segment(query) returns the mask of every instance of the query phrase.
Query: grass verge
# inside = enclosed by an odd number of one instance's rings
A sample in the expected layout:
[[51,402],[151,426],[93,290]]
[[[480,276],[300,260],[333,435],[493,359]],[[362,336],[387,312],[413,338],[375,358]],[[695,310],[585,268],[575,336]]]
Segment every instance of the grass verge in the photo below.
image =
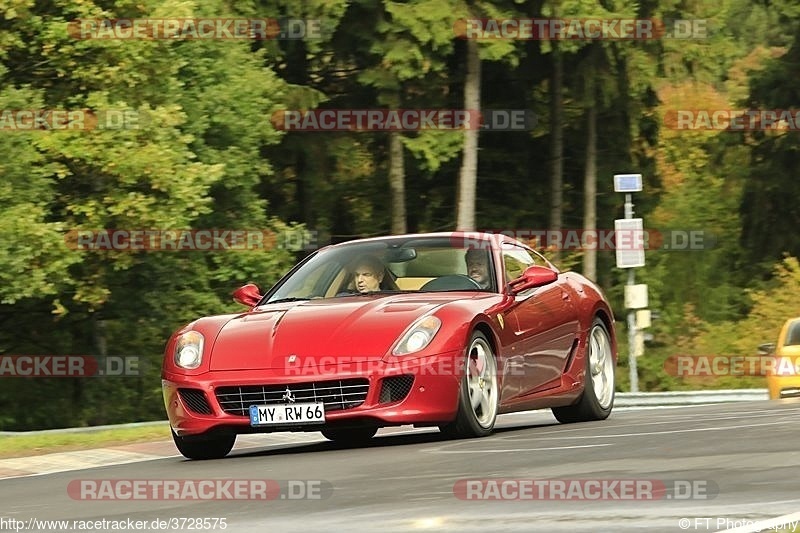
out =
[[140,427],[100,430],[88,432],[52,433],[39,433],[31,435],[0,436],[0,458],[22,457],[49,453],[80,450],[145,442],[171,440],[168,422],[161,425],[151,425]]

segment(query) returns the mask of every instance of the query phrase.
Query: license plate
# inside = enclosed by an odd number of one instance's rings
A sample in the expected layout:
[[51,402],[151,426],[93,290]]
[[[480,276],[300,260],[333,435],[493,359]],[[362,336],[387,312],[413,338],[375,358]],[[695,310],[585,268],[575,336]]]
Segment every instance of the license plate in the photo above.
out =
[[252,405],[249,409],[251,426],[258,426],[282,424],[296,424],[325,423],[324,403],[296,403],[291,404]]

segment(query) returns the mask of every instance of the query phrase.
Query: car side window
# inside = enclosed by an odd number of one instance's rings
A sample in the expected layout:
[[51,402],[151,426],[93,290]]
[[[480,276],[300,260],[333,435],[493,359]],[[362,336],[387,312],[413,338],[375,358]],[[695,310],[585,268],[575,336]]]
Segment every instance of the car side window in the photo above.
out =
[[791,324],[784,344],[786,346],[791,346],[800,345],[800,321],[797,321]]
[[503,259],[506,276],[506,283],[517,278],[523,273],[525,269],[537,263],[528,251],[515,245],[505,244],[503,252]]

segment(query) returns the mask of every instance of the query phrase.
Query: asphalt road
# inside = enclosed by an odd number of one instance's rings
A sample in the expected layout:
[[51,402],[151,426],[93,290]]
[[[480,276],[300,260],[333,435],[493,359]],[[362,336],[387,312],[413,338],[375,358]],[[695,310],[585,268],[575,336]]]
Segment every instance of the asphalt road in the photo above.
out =
[[[174,458],[0,481],[0,531],[16,529],[10,519],[25,521],[21,531],[51,531],[60,529],[33,525],[26,520],[107,520],[128,527],[138,521],[179,519],[160,531],[222,531],[219,522],[198,523],[197,518],[225,518],[226,532],[351,531],[609,531],[718,531],[773,517],[800,520],[800,400],[782,400],[688,407],[615,411],[606,422],[561,425],[546,411],[501,416],[495,434],[483,439],[447,441],[434,430],[382,430],[369,446],[358,448],[341,447],[323,440],[274,444],[264,435],[261,447],[234,450],[227,459],[202,462]],[[87,480],[95,480],[93,491],[105,480],[294,480],[292,492],[281,482],[281,495],[269,500],[92,500],[68,490]],[[498,500],[516,495],[514,488],[530,487],[533,479],[541,482],[521,499]],[[491,485],[486,479],[528,480],[517,484]],[[292,499],[302,489],[315,492],[314,499]],[[603,479],[606,499],[597,499],[596,485]],[[493,499],[467,500],[466,480],[473,480],[468,495]],[[111,530],[112,522],[91,524],[94,529]],[[82,522],[59,530],[74,531],[85,530]],[[735,531],[768,530],[758,524]],[[636,492],[625,489],[638,481]],[[245,495],[260,495],[249,488]]]

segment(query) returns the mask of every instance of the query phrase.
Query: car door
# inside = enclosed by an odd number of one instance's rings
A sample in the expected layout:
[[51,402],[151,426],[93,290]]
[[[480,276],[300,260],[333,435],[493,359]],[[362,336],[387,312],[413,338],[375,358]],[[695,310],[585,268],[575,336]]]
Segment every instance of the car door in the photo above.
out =
[[[520,377],[520,392],[521,396],[559,385],[561,376],[577,336],[578,326],[575,295],[562,273],[554,283],[518,293],[511,311],[514,318],[511,322],[516,328],[511,349]],[[516,245],[505,244],[503,254],[506,283],[519,276],[529,266],[536,264],[547,266],[542,258],[538,260],[526,249]]]

